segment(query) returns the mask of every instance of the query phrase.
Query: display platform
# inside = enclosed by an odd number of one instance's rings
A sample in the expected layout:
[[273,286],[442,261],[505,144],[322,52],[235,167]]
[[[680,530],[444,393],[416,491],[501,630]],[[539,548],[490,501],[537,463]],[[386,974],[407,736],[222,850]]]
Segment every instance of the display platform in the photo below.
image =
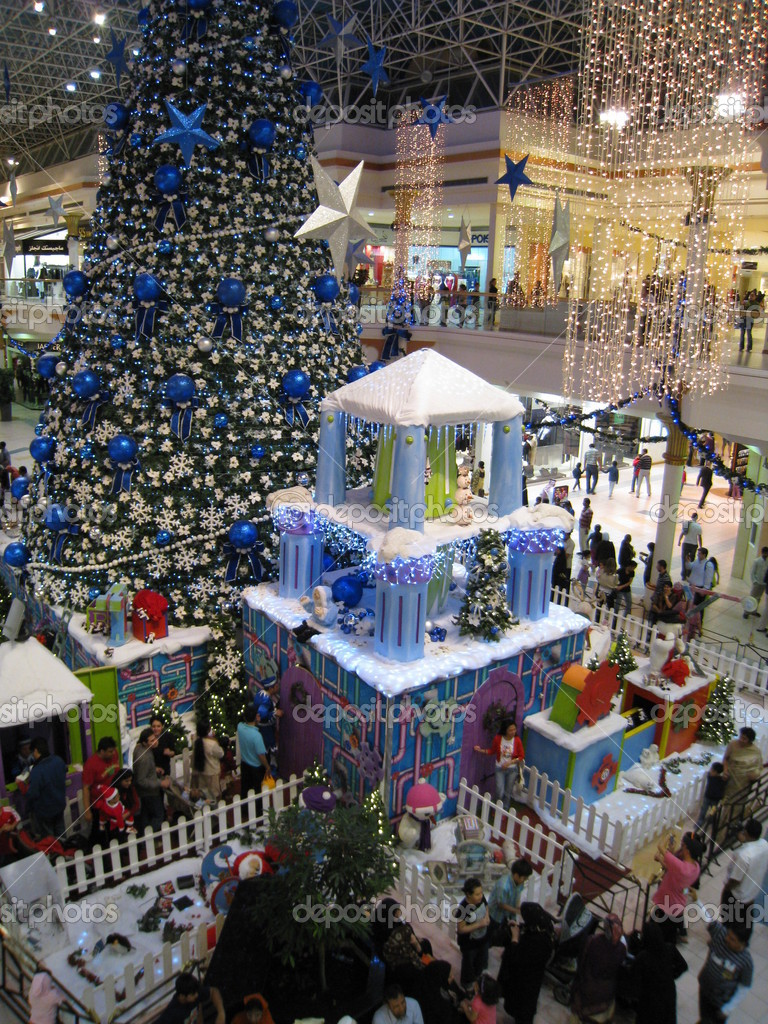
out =
[[652,742],[658,744],[660,758],[687,750],[695,740],[701,723],[700,709],[706,704],[715,682],[713,677],[689,675],[682,686],[670,682],[664,685],[644,681],[649,673],[650,659],[640,659],[637,669],[627,674],[622,703],[622,711],[628,713],[635,709],[642,709],[655,724]]

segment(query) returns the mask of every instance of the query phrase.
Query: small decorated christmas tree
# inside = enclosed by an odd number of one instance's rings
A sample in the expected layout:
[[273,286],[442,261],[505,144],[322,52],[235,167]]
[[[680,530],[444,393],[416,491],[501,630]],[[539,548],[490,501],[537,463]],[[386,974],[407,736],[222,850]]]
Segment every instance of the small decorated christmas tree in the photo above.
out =
[[164,725],[164,730],[168,735],[177,754],[189,745],[189,737],[179,714],[171,709],[166,700],[161,693],[157,693],[153,699],[151,709],[151,717],[160,719]]
[[411,334],[407,327],[414,319],[408,284],[401,266],[395,278],[386,314],[386,325],[382,330],[385,340],[381,356],[382,361],[387,361],[401,354],[401,341],[406,344],[411,339]]
[[303,779],[305,787],[320,786],[328,786],[330,782],[329,774],[325,767],[316,759],[315,759],[310,767],[304,770]]
[[364,810],[368,812],[372,820],[375,824],[379,838],[383,841],[387,842],[392,838],[392,834],[389,820],[387,816],[382,796],[378,787],[373,790],[364,798],[363,805]]
[[623,629],[619,634],[616,640],[612,645],[607,659],[610,665],[617,665],[619,677],[623,682],[627,675],[639,667],[632,653],[628,635]]
[[736,730],[735,726],[734,697],[735,683],[730,676],[726,675],[718,678],[708,702],[703,709],[702,722],[698,734],[697,739],[701,741],[721,745],[728,744],[734,735]]
[[468,635],[491,642],[498,642],[514,620],[506,599],[506,583],[508,569],[505,545],[498,531],[488,529],[481,531],[477,543],[475,559],[468,578],[464,601],[456,621],[460,628],[460,635]]

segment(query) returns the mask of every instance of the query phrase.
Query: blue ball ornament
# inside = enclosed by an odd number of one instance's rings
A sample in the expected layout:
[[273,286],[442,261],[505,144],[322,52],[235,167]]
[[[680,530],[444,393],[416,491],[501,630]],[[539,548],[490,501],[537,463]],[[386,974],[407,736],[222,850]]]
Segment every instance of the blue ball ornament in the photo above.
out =
[[250,457],[255,460],[259,460],[265,456],[266,452],[265,448],[259,444],[253,444],[250,449]]
[[176,249],[170,239],[161,239],[156,246],[156,251],[162,255],[167,255],[172,253]]
[[119,335],[113,335],[110,340],[111,347],[116,351],[117,351],[125,347],[126,343],[124,339]]
[[129,143],[132,148],[140,148],[143,141],[143,137],[138,133],[132,133],[129,138]]
[[88,598],[90,602],[94,601],[101,596],[101,592],[98,587],[93,587],[88,590]]
[[150,9],[147,7],[143,7],[145,8],[140,9],[137,15],[137,22],[140,27],[144,28],[148,26],[150,22]]
[[170,164],[163,164],[156,171],[154,177],[155,184],[159,192],[164,196],[177,194],[181,188],[182,182],[182,174],[180,169]]
[[333,274],[328,273],[318,276],[312,285],[312,288],[318,301],[322,303],[331,302],[335,300],[339,294],[340,290],[338,282]]
[[386,367],[386,363],[380,360],[374,360],[369,366],[369,373],[374,372]]
[[139,302],[156,302],[162,294],[162,287],[153,275],[146,273],[140,273],[135,276],[133,285],[136,298]]
[[109,458],[115,463],[120,464],[130,463],[136,457],[138,450],[138,445],[134,439],[124,434],[118,434],[109,441],[107,448]]
[[223,429],[227,426],[229,422],[229,418],[227,414],[223,413],[217,413],[214,417],[214,427],[217,429]]
[[90,370],[83,370],[74,375],[72,382],[72,390],[78,398],[85,400],[92,398],[99,392],[101,385],[101,381],[97,374]]
[[30,554],[26,546],[18,541],[10,544],[6,547],[3,555],[3,559],[6,565],[12,568],[23,568],[30,559]]
[[229,542],[237,549],[250,549],[255,545],[258,539],[258,531],[256,525],[252,522],[248,520],[238,520],[229,528],[228,535]]
[[323,572],[327,572],[332,570],[335,565],[335,559],[333,555],[328,552],[323,552]]
[[63,505],[57,503],[47,506],[44,517],[44,525],[54,532],[60,532],[68,529],[70,525],[70,521],[67,508]]
[[55,368],[60,359],[59,355],[47,354],[39,358],[36,365],[37,371],[44,379],[52,379],[56,373]]
[[278,295],[273,295],[270,300],[270,308],[275,311],[280,310],[283,306],[283,301],[282,297]]
[[308,374],[301,370],[291,370],[282,378],[282,386],[285,393],[289,398],[299,400],[305,397],[311,385],[311,380]]
[[68,272],[63,279],[63,284],[64,290],[68,298],[72,299],[82,297],[86,292],[88,288],[88,279],[82,271],[73,270]]
[[294,152],[297,159],[301,160],[305,159],[307,155],[307,151],[306,147],[302,144],[298,144],[295,149]]
[[39,423],[35,425],[34,432],[37,436],[41,436],[45,429],[43,424]]
[[130,112],[128,107],[124,104],[117,102],[111,102],[105,107],[104,114],[104,123],[109,130],[117,132],[125,129],[129,122],[130,118]]
[[247,50],[251,50],[255,47],[256,43],[255,37],[251,36],[247,36],[243,38],[242,43],[243,47]]
[[359,302],[360,298],[360,291],[358,286],[353,283],[349,283],[349,302],[355,305]]
[[366,367],[361,365],[357,365],[350,368],[350,369],[347,373],[347,381],[351,383],[364,377],[367,375],[368,371]]
[[48,435],[34,438],[31,443],[29,449],[34,460],[39,463],[43,463],[48,461],[53,457],[56,447],[56,439]]
[[17,501],[26,495],[30,485],[30,480],[26,477],[20,476],[11,482],[11,496]]
[[319,105],[323,97],[323,91],[321,86],[312,79],[300,83],[299,88],[300,95],[304,98],[309,106],[312,107]]
[[171,533],[166,530],[161,530],[156,534],[155,542],[158,547],[164,547],[171,543]]
[[291,0],[277,0],[273,7],[273,15],[276,22],[281,28],[288,30],[294,26],[298,21],[299,13],[296,3]]
[[195,384],[192,378],[182,372],[171,376],[168,380],[166,386],[166,394],[167,398],[175,403],[187,403],[195,396]]
[[246,288],[241,280],[234,278],[224,278],[219,284],[217,288],[216,295],[218,301],[222,306],[230,308],[239,306],[243,304],[246,296]]
[[355,328],[356,332],[359,336],[362,335],[363,331],[363,327],[362,323],[357,323]]
[[201,12],[206,10],[212,5],[212,0],[182,0],[181,6],[185,7],[188,11],[196,11]]
[[357,576],[348,575],[339,578],[332,584],[332,596],[334,601],[340,602],[344,603],[347,607],[353,607],[358,604],[362,598],[363,592],[363,587]]
[[275,142],[277,132],[274,123],[268,119],[262,118],[253,122],[250,126],[247,131],[248,140],[253,147],[258,150],[269,150]]

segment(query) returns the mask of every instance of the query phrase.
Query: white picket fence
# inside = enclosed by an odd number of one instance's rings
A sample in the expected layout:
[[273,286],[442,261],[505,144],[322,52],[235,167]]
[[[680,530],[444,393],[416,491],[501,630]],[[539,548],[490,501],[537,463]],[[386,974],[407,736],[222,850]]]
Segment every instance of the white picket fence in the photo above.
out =
[[[764,699],[768,694],[768,667],[721,651],[702,640],[692,640],[689,646],[690,653],[701,666],[711,670],[713,674],[729,675],[733,678],[738,689],[753,693]],[[646,619],[634,615],[616,614],[609,609],[602,608],[598,627],[608,630],[614,640],[622,630],[627,633],[631,646],[636,649],[646,649],[659,633],[664,634],[671,628],[664,624],[651,627]],[[554,589],[554,603],[573,607],[577,612],[582,602],[560,589]],[[594,604],[591,612],[594,619]]]

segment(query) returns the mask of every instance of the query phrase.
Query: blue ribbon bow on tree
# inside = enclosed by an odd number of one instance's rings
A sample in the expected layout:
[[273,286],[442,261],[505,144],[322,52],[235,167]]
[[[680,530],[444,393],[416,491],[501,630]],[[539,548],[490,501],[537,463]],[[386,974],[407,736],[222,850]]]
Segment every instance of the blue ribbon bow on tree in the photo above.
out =
[[175,403],[171,418],[171,430],[181,441],[185,442],[190,438],[193,415],[193,410],[199,407],[199,399],[195,396],[191,401],[182,403]]
[[208,28],[208,19],[205,11],[189,11],[184,25],[182,31],[182,43],[201,41],[206,36]]
[[333,307],[332,303],[323,303],[315,300],[315,309],[316,313],[321,319],[326,330],[334,334],[338,334],[338,326],[333,314]]
[[132,475],[134,471],[140,471],[141,467],[138,456],[134,456],[129,462],[118,462],[110,458],[110,462],[114,473],[112,488],[111,493],[115,495],[123,491],[130,491]]
[[64,528],[57,527],[57,531],[52,541],[50,551],[49,559],[51,563],[60,564],[64,545],[68,538],[79,534],[80,530],[79,524],[73,523]]
[[87,432],[94,430],[98,408],[111,400],[111,393],[106,389],[101,391],[95,396],[87,401],[82,416],[82,423],[85,427]]
[[393,358],[399,354],[400,348],[399,341],[403,340],[407,343],[412,337],[411,332],[404,328],[391,325],[387,325],[382,331],[385,341],[381,355],[381,361],[387,361]]
[[70,297],[66,313],[64,325],[65,329],[73,329],[82,317],[85,303],[90,297],[88,289],[85,294],[75,297]]
[[106,132],[107,144],[105,155],[119,156],[124,148],[129,133],[127,127],[125,130],[117,132]]
[[242,342],[242,316],[248,312],[248,305],[224,306],[219,303],[212,303],[212,310],[216,315],[216,319],[213,334],[214,339],[221,339],[224,335],[225,330],[228,325],[232,337],[239,342]]
[[186,191],[179,190],[177,194],[158,194],[156,199],[158,210],[155,221],[155,229],[160,232],[163,230],[168,214],[172,213],[177,229],[181,229],[187,221],[185,202],[187,195]]
[[40,467],[43,472],[43,491],[44,495],[48,495],[48,488],[49,482],[55,471],[53,460],[42,463]]
[[257,582],[261,581],[263,573],[262,565],[257,554],[265,549],[265,545],[257,540],[253,544],[243,547],[237,547],[229,541],[225,542],[223,550],[229,558],[225,575],[225,581],[230,583],[236,580],[241,557],[246,556],[250,564],[251,576]]
[[266,151],[253,151],[249,157],[247,162],[248,170],[251,176],[260,181],[264,181],[268,179],[270,175],[270,167],[268,159],[268,155]]
[[156,315],[158,311],[165,311],[168,307],[168,302],[165,300],[157,300],[155,301],[147,301],[141,302],[136,310],[136,322],[135,341],[139,341],[142,336],[149,338],[153,336],[155,325]]
[[280,397],[280,401],[284,408],[284,412],[285,418],[289,426],[293,426],[297,419],[303,427],[306,427],[309,421],[309,414],[303,403],[303,398],[293,398],[283,392]]

